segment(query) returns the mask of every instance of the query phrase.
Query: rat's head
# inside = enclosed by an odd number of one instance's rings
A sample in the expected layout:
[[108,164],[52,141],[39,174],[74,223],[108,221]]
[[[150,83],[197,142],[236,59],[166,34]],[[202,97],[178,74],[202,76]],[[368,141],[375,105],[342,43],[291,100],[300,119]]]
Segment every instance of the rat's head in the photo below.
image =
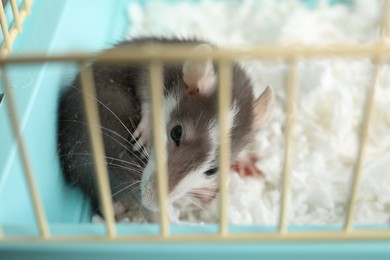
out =
[[[182,66],[166,67],[164,71],[164,85],[165,89],[164,104],[166,131],[162,136],[166,142],[166,158],[168,170],[168,187],[169,191],[168,198],[170,204],[186,195],[196,194],[202,192],[209,193],[217,188],[219,135],[217,92],[218,84],[217,69],[211,60],[201,61],[192,61],[188,60]],[[264,122],[269,113],[272,99],[272,92],[269,87],[256,101],[253,95],[252,84],[246,74],[238,65],[233,64],[232,86],[233,92],[230,114],[231,120],[231,156],[232,160],[251,142],[255,129]],[[153,145],[151,145],[150,158],[144,170],[141,183],[141,199],[143,206],[151,210],[158,210],[157,173],[154,157]],[[203,44],[197,47],[194,51],[212,49],[207,45]]]

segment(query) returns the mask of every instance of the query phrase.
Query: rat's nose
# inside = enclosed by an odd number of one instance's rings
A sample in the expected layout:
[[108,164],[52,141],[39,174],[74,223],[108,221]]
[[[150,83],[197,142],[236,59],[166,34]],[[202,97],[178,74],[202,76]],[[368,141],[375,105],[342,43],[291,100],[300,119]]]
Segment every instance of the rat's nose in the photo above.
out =
[[159,209],[159,202],[157,190],[157,186],[155,178],[151,177],[153,178],[150,178],[149,182],[142,186],[141,189],[141,201],[144,207],[152,211],[158,211]]

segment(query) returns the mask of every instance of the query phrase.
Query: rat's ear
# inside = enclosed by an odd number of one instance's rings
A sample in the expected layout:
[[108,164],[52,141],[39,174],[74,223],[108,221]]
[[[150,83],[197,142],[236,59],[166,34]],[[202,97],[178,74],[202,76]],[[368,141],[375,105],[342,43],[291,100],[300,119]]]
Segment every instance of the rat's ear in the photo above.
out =
[[254,124],[255,124],[255,128],[258,128],[269,119],[272,109],[274,101],[274,94],[272,88],[269,86],[267,86],[263,93],[260,96],[260,97],[255,100],[253,104],[253,109],[255,117]]
[[[205,60],[186,60],[183,66],[183,79],[188,88],[188,94],[194,94],[198,92],[203,95],[207,95],[211,93],[214,87],[214,83],[216,79],[216,74],[214,68],[213,63],[211,59]],[[201,44],[193,49],[192,52],[202,52],[211,53],[212,49],[210,45],[205,44]]]

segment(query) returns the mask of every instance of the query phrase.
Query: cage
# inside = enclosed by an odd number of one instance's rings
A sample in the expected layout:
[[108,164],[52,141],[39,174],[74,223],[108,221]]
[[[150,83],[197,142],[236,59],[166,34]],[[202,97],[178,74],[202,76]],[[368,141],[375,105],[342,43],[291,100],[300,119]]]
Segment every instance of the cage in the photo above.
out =
[[[221,255],[233,259],[237,257],[281,259],[288,258],[312,258],[363,259],[374,256],[378,259],[386,259],[390,256],[387,203],[384,198],[379,223],[354,224],[359,187],[363,180],[369,141],[369,127],[375,114],[375,103],[379,85],[390,85],[386,75],[390,48],[387,36],[389,24],[389,1],[376,2],[383,10],[373,20],[379,29],[365,39],[357,38],[356,43],[337,34],[339,42],[324,45],[303,28],[311,45],[299,45],[294,41],[278,46],[263,44],[213,51],[212,58],[221,64],[221,85],[228,85],[230,59],[245,58],[273,61],[277,63],[251,64],[247,66],[284,66],[280,75],[272,75],[275,84],[286,79],[283,88],[285,116],[278,115],[285,124],[282,128],[282,155],[278,170],[281,183],[280,201],[274,206],[280,208],[272,222],[260,220],[252,226],[228,222],[228,194],[221,191],[219,223],[199,225],[170,224],[166,210],[161,210],[161,223],[155,224],[114,223],[110,208],[109,191],[103,165],[97,166],[105,218],[104,223],[91,223],[91,210],[87,198],[77,190],[64,184],[56,148],[56,110],[60,88],[64,86],[63,81],[75,74],[80,65],[99,58],[109,61],[132,60],[150,61],[152,84],[159,85],[158,61],[170,59],[185,59],[189,55],[187,50],[163,48],[153,50],[139,48],[136,53],[109,57],[98,57],[94,53],[124,39],[129,26],[141,30],[151,27],[150,34],[171,13],[166,10],[174,9],[179,18],[170,25],[180,29],[176,23],[186,15],[183,5],[188,4],[192,6],[219,4],[224,5],[223,1],[166,1],[160,3],[127,0],[108,1],[84,1],[14,0],[2,2],[1,15],[2,29],[0,109],[0,254],[4,259],[27,256],[48,259],[55,257],[82,257],[91,256],[96,258],[119,257],[213,258]],[[297,140],[294,126],[301,118],[298,113],[303,108],[296,101],[303,91],[312,92],[300,81],[302,62],[318,58],[357,58],[367,66],[367,70],[351,70],[354,78],[359,78],[358,72],[373,75],[361,83],[364,95],[351,97],[360,100],[361,106],[352,108],[359,111],[356,118],[363,118],[350,126],[356,130],[353,141],[359,140],[348,156],[341,152],[341,158],[348,161],[353,156],[353,176],[343,178],[352,185],[338,186],[346,195],[342,222],[315,224],[315,220],[303,226],[301,221],[294,225],[287,221],[289,210],[289,191],[298,177],[293,178],[294,150]],[[334,11],[340,15],[357,1],[282,1],[261,1],[274,11],[268,17],[273,25],[279,23],[270,18],[275,13],[281,16],[296,5],[305,6],[299,15],[308,14],[322,6],[337,6]],[[224,185],[228,177],[228,143],[222,142],[220,184]],[[389,148],[386,131],[375,144],[381,147],[379,158],[379,165],[387,165]],[[140,10],[150,11],[152,7],[163,15],[156,22],[139,18]],[[164,167],[163,162],[159,172],[160,204],[166,202],[166,186],[164,191]],[[329,101],[314,98],[304,104],[313,109]],[[263,27],[259,31],[267,35],[262,43],[271,43],[272,32]],[[221,90],[221,109],[228,107],[226,91]],[[374,163],[369,165],[372,171],[386,173],[386,169]],[[238,5],[246,1],[231,1],[233,12],[239,12]],[[387,182],[383,181],[384,185],[374,187],[386,195]],[[156,137],[156,146],[161,148],[156,156],[163,154],[163,145]],[[243,43],[233,32],[229,42]],[[320,70],[324,69],[321,60],[310,65]],[[381,92],[384,109],[388,108],[385,92]],[[344,67],[338,70],[336,66],[331,73],[348,73]],[[244,16],[251,12],[249,3],[240,15]],[[306,23],[316,22],[327,15],[306,20]],[[91,84],[87,70],[84,75],[87,86]],[[385,112],[379,120],[386,123],[389,118]],[[228,135],[226,128],[221,127],[222,139]],[[308,123],[309,132],[320,130]],[[160,93],[153,93],[158,107]],[[326,117],[321,117],[321,124],[328,124]],[[284,5],[280,9],[273,10],[276,4]],[[245,37],[255,37],[249,30]],[[316,158],[304,155],[305,161]],[[245,20],[237,26],[246,26]],[[361,28],[368,26],[363,20]],[[322,28],[325,35],[330,31]],[[321,190],[318,185],[311,189]],[[229,13],[228,9],[217,9]],[[336,109],[333,113],[343,113]]]

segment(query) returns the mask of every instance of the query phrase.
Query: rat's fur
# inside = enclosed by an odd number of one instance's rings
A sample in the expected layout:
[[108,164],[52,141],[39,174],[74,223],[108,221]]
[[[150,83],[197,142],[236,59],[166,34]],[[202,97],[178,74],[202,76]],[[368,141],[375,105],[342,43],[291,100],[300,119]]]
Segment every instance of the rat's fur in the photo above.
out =
[[[142,158],[142,152],[133,152],[132,134],[140,121],[142,104],[148,102],[149,88],[148,70],[145,64],[122,63],[113,65],[109,64],[94,63],[92,66],[106,155],[106,159],[114,203],[119,203],[126,209],[134,199],[142,208],[147,220],[153,220],[151,211],[158,210],[156,179],[152,143],[147,158]],[[188,87],[184,81],[183,64],[164,64],[163,76],[167,133],[161,133],[167,140],[167,154],[169,194],[170,203],[194,190],[215,188],[216,174],[207,177],[205,172],[218,166],[218,131],[217,98],[218,74],[217,65],[212,65],[215,78],[211,90],[204,96],[201,91],[197,94],[187,94]],[[70,184],[78,186],[91,198],[94,208],[98,208],[98,196],[90,148],[81,98],[79,75],[61,96],[58,113],[58,149],[64,174]],[[233,63],[232,72],[232,126],[231,130],[232,144],[232,161],[250,142],[255,129],[255,102],[250,79],[237,63]],[[150,43],[190,45],[194,47],[205,42],[193,40],[140,38],[119,44],[114,48],[104,52],[117,51],[129,45],[137,45]],[[170,139],[171,128],[181,124],[183,131],[183,136],[179,146]],[[116,212],[117,217],[124,212]],[[148,116],[142,113],[142,117]]]

